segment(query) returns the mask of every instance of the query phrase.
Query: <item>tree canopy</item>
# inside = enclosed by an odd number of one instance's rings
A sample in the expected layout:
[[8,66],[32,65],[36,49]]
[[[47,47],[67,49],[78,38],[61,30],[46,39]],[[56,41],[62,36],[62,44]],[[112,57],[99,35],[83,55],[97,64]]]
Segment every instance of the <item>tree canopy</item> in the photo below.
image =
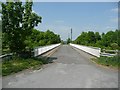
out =
[[82,32],[77,38],[74,42],[74,43],[84,45],[90,46],[94,46],[103,48],[114,49],[119,49],[120,47],[120,38],[119,33],[120,35],[120,30],[117,30],[113,31],[109,31],[106,33],[99,34],[99,32],[87,31],[89,32]]
[[43,46],[53,44],[60,43],[61,42],[60,37],[59,35],[53,33],[52,31],[48,30],[45,32],[40,31],[35,29],[32,29],[32,33],[31,36],[28,37],[25,41],[25,42],[27,46],[26,48],[28,49],[32,49],[39,46]]
[[[28,0],[27,1],[27,3],[26,1],[24,6],[21,1],[14,1],[10,2],[2,3],[2,27],[3,37],[4,41],[3,39],[3,44],[6,44],[7,44],[11,51],[12,52],[13,52],[17,53],[22,52],[26,50],[25,48],[26,46],[25,42],[26,38],[30,36],[32,33],[32,29],[40,23],[41,23],[41,21],[42,17],[37,15],[37,14],[32,12],[32,8],[33,2],[32,2]],[[4,45],[3,46],[4,49]]]
[[45,32],[40,31],[33,28],[36,26],[40,23],[42,22],[42,17],[37,15],[36,13],[33,13],[32,8],[33,2],[30,1],[32,0],[27,0],[23,6],[23,3],[20,1],[14,1],[10,2],[2,3],[2,22],[0,22],[1,27],[3,27],[2,30],[2,47],[3,51],[8,49],[11,51],[8,51],[18,55],[22,53],[24,54],[24,53],[29,51],[31,52],[35,47],[48,45],[53,44],[60,43],[61,41],[60,36],[56,34],[49,30],[48,30]]

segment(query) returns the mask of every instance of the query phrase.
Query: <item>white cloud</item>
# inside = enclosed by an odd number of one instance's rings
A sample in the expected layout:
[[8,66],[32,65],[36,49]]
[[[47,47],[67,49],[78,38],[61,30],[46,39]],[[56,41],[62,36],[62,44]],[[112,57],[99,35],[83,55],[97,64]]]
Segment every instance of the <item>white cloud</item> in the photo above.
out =
[[110,10],[113,12],[118,12],[118,8],[114,8]]
[[115,8],[111,9],[111,11],[116,13],[120,13],[120,8]]
[[110,26],[106,26],[105,30],[106,29],[117,29],[114,27]]
[[120,22],[120,17],[118,18],[119,17],[110,19],[111,22],[116,23]]
[[114,18],[110,20],[112,21],[110,22],[118,23],[118,18]]
[[114,31],[119,28],[118,27],[117,25],[117,27],[109,25],[110,26],[105,26],[107,27],[103,28],[104,31],[102,32],[106,33],[111,30]]

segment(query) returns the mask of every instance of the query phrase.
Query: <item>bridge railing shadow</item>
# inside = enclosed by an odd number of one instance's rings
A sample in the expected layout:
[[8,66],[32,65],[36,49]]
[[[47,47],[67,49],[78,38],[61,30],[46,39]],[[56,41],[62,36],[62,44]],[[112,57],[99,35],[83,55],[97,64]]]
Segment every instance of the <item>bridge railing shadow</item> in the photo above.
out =
[[44,61],[42,62],[46,62],[44,64],[52,63],[57,60],[57,57],[45,56],[37,56],[37,58],[40,58]]

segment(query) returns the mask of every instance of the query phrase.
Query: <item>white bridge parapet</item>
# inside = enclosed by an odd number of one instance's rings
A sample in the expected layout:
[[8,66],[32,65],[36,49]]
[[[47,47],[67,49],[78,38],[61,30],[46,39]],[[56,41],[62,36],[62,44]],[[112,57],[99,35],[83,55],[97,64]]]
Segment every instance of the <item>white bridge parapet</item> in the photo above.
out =
[[47,46],[39,47],[34,49],[34,55],[35,57],[40,55],[44,53],[57,47],[61,44],[59,43],[60,44],[55,44]]
[[81,45],[73,44],[70,43],[70,45],[76,48],[86,52],[94,56],[99,57],[100,57],[101,49],[102,48],[93,47],[85,46]]

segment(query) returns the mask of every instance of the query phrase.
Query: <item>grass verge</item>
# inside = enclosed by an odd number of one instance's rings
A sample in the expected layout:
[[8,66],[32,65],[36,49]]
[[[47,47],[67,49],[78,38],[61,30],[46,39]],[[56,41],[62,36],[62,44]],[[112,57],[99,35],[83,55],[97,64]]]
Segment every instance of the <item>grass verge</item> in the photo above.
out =
[[25,69],[40,69],[43,64],[47,64],[47,60],[45,60],[38,58],[26,58],[28,59],[17,57],[13,57],[12,60],[6,60],[2,62],[2,76],[6,76],[11,74],[16,73]]
[[108,57],[102,56],[98,58],[92,58],[92,60],[96,62],[98,64],[103,65],[109,67],[118,69],[116,68],[120,68],[120,56],[118,55],[113,57]]

